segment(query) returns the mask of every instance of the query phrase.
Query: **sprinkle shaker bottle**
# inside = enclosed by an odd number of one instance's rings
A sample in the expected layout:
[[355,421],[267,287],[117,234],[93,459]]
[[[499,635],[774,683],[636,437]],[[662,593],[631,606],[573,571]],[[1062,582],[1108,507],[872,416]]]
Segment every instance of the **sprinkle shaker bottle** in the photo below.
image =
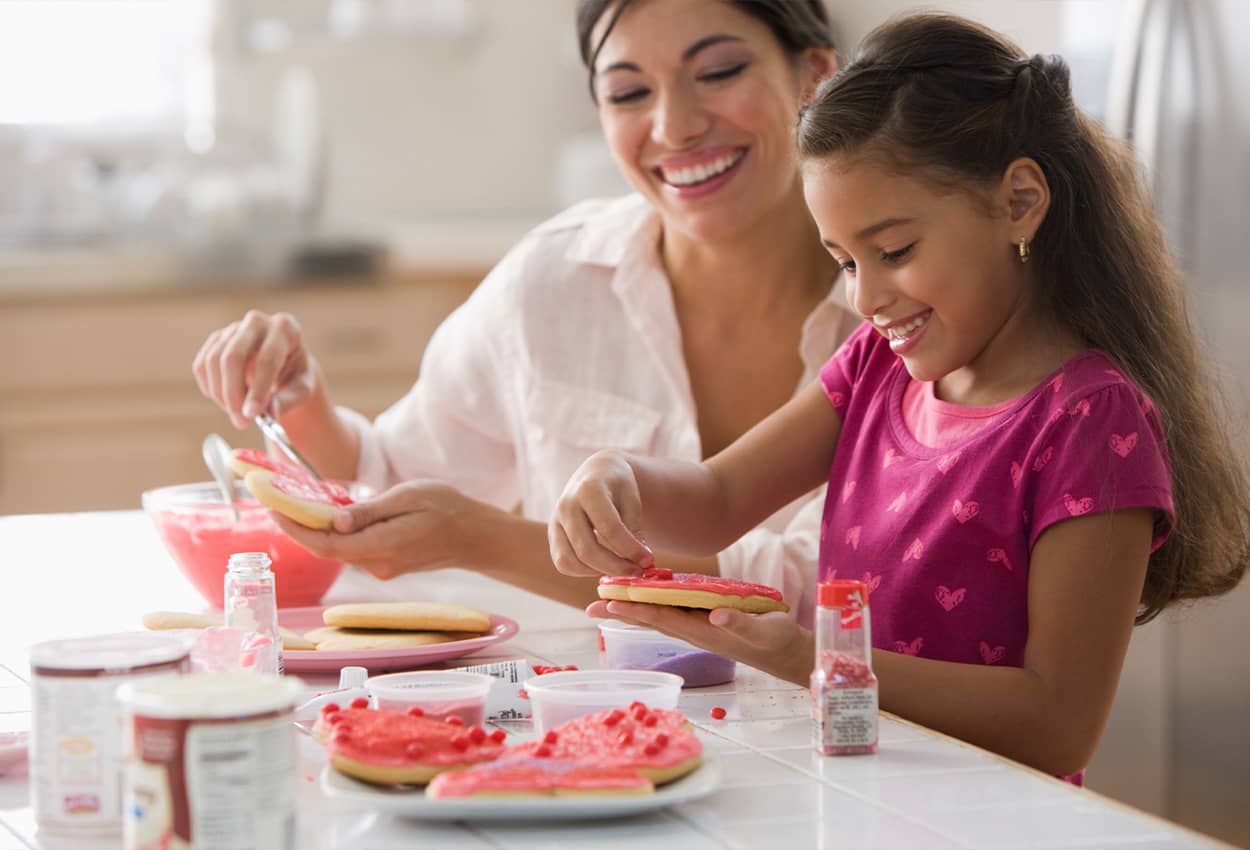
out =
[[816,617],[816,664],[810,680],[812,698],[815,748],[824,755],[866,754],[876,752],[878,737],[878,681],[871,667],[871,635],[867,585],[863,582],[852,580],[832,580],[819,584]]
[[[228,562],[224,590],[225,627],[256,633],[258,637],[244,648],[243,666],[260,673],[279,675],[283,673],[282,642],[278,628],[275,580],[268,555],[261,552],[233,553]],[[252,664],[247,664],[247,655],[252,655]]]

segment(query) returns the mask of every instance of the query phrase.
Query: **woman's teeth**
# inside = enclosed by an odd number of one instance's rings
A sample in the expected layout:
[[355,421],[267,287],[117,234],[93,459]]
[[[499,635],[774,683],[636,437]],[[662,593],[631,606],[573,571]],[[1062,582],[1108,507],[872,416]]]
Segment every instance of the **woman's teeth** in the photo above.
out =
[[705,181],[723,173],[734,165],[745,155],[745,150],[726,154],[707,164],[672,170],[661,169],[661,173],[665,181],[670,184],[682,187],[694,185]]

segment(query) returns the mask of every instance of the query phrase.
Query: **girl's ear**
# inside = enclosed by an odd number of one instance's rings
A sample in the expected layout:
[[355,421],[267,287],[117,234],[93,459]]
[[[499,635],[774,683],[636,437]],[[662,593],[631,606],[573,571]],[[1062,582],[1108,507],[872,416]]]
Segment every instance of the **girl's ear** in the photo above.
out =
[[834,75],[838,70],[838,62],[836,54],[832,48],[808,48],[803,53],[800,60],[799,70],[801,79],[800,102],[807,103],[813,96],[817,88],[822,81]]
[[1048,212],[1051,197],[1047,180],[1040,166],[1032,158],[1022,157],[1013,161],[1007,166],[999,188],[1008,210],[1008,224],[1011,240],[1017,243],[1021,238],[1031,242]]

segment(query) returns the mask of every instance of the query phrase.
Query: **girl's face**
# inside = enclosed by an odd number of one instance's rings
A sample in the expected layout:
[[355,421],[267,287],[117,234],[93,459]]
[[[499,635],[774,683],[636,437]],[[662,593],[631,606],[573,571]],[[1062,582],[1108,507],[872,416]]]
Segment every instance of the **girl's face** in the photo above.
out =
[[[788,57],[765,24],[722,0],[636,0],[623,12],[597,57],[594,76],[601,124],[615,161],[630,183],[654,204],[666,224],[695,238],[714,241],[733,238],[759,222],[798,191],[796,159],[792,134],[802,93],[835,68],[833,53],[810,49],[797,64]],[[597,25],[591,43],[597,45],[612,14],[610,9]]]
[[[993,188],[988,199],[963,191],[943,192],[927,181],[893,173],[866,158],[849,164],[816,160],[803,166],[804,193],[824,244],[845,272],[849,303],[876,327],[916,380],[939,382],[939,395],[950,401],[970,400],[981,386],[1009,381],[1021,362],[1026,361],[1038,324],[1034,319],[1029,275],[1012,253],[1013,226],[1007,203]],[[1001,200],[1002,214],[995,214]]]

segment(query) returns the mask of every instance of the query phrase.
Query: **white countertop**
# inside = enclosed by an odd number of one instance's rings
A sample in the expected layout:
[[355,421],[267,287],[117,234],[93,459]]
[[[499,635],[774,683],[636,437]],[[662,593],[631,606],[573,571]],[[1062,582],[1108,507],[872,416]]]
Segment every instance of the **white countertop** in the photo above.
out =
[[[1206,848],[1226,845],[893,717],[882,716],[879,753],[871,756],[824,758],[811,749],[807,691],[740,665],[737,679],[729,685],[684,691],[680,703],[721,767],[722,786],[707,797],[646,814],[604,821],[524,823],[430,823],[351,808],[324,797],[315,779],[325,761],[318,745],[300,735],[298,850],[398,850],[402,848],[683,848],[996,848],[1029,847]],[[200,610],[202,602],[165,553],[146,517],[139,512],[0,517],[0,542],[7,585],[0,593],[0,732],[29,729],[30,713],[26,648],[41,640],[138,628],[141,613],[151,610]],[[593,623],[580,611],[453,569],[381,583],[349,567],[325,600],[421,598],[468,603],[519,620],[521,634],[490,651],[492,656],[520,655],[547,664],[601,665]],[[25,850],[39,846],[24,777],[0,776],[0,850]],[[504,724],[515,742],[529,733],[528,720]],[[724,720],[710,718],[713,705],[728,710]],[[328,680],[307,678],[310,687],[324,689]],[[83,847],[108,850],[97,841]]]

